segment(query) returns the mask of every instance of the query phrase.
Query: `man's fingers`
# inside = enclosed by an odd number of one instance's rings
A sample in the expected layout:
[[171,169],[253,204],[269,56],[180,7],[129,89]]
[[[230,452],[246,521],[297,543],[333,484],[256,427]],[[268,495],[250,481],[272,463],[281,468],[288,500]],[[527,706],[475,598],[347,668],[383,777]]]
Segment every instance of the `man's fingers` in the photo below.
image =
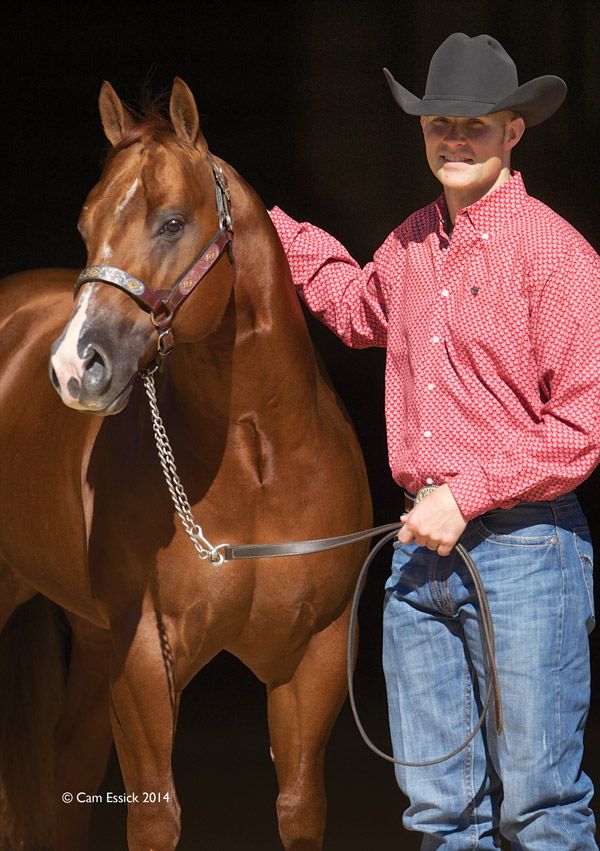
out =
[[397,533],[397,540],[405,544],[413,543],[414,537],[410,531],[404,527]]
[[409,518],[409,513],[406,513],[400,516],[400,521],[404,524],[397,534],[397,539],[401,542],[407,544],[411,543],[414,539],[412,533],[407,526],[407,522]]

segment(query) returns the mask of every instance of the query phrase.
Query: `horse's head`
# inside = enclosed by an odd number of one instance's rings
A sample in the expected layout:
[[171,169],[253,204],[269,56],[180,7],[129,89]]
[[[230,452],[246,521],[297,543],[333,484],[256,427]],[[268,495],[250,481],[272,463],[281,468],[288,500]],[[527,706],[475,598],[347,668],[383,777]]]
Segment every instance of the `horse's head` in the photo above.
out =
[[211,160],[199,126],[198,112],[192,94],[183,81],[175,79],[169,109],[171,123],[157,114],[150,114],[137,124],[108,82],[103,85],[99,100],[103,128],[112,146],[101,179],[86,199],[78,225],[88,251],[87,265],[78,282],[72,316],[51,349],[50,376],[57,391],[67,406],[100,414],[112,414],[124,409],[136,372],[154,361],[158,353],[168,352],[174,342],[196,341],[214,331],[221,321],[231,293],[232,271],[227,261],[216,262],[229,240],[227,193],[219,167]]

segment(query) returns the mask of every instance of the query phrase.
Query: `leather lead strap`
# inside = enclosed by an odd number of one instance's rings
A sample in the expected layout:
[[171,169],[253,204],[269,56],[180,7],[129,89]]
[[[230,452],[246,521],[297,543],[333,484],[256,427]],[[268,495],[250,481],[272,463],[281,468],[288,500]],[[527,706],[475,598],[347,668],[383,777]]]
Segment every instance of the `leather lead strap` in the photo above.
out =
[[387,532],[396,531],[400,528],[399,524],[395,523],[377,527],[364,531],[331,538],[312,540],[259,545],[260,544],[232,545],[227,544],[222,547],[224,557],[226,561],[232,560],[262,558],[299,555],[319,552],[355,543]]

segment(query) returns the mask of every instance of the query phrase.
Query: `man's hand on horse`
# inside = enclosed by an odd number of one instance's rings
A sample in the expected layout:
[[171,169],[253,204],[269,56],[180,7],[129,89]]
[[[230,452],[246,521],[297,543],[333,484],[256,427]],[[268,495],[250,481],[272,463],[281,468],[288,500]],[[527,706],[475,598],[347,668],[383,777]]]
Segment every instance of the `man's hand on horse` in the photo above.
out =
[[411,511],[402,515],[400,519],[404,523],[397,536],[398,540],[406,544],[414,542],[435,551],[441,556],[448,556],[468,524],[454,498],[448,485],[444,484],[431,492],[420,501]]

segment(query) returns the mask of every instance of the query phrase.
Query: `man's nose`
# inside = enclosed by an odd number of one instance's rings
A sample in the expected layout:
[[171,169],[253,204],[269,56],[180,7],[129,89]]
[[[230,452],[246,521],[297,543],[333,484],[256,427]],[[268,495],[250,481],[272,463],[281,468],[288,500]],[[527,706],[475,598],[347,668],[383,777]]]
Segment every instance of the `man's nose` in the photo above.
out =
[[444,137],[444,141],[451,143],[460,143],[464,142],[465,135],[461,127],[458,123],[450,123],[447,127]]

